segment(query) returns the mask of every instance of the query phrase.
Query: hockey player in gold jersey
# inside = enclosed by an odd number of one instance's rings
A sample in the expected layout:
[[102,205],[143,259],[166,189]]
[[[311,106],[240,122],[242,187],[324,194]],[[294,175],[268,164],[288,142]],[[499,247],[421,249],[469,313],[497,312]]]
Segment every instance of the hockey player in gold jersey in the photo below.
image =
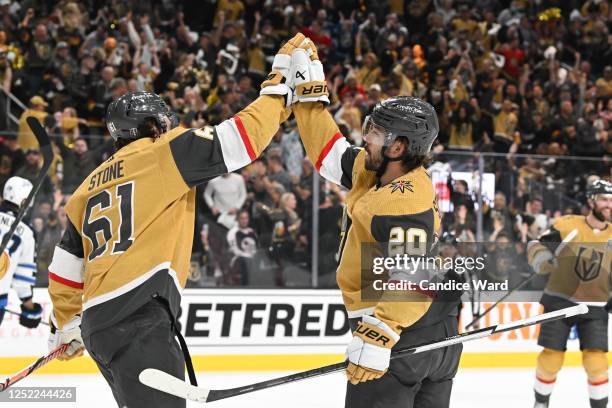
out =
[[[602,180],[597,180],[587,188],[587,199],[592,211],[586,216],[569,215],[561,218],[536,241],[530,242],[528,246],[528,261],[537,274],[550,276],[541,300],[545,313],[580,303],[589,305],[589,314],[543,324],[538,339],[538,344],[544,348],[538,357],[535,385],[535,408],[547,408],[558,371],[562,368],[567,340],[572,326],[576,326],[582,353],[583,366],[587,374],[591,408],[606,408],[608,400],[608,313],[610,309],[610,290],[612,258],[612,231],[610,224],[612,209],[612,183]],[[559,252],[557,257],[552,256],[555,251]],[[557,249],[563,241],[564,247]]]
[[[110,103],[107,113],[107,128],[116,142],[117,152],[86,178],[66,205],[68,227],[55,251],[49,270],[49,292],[53,303],[52,330],[49,340],[50,349],[69,342],[71,346],[62,358],[69,359],[82,353],[85,346],[109,384],[119,406],[131,408],[150,407],[184,407],[186,401],[141,385],[137,375],[145,368],[157,368],[183,379],[185,362],[174,337],[182,338],[175,325],[179,310],[181,293],[187,279],[194,227],[195,187],[219,175],[237,170],[255,160],[269,143],[280,125],[288,115],[292,92],[287,79],[292,51],[305,37],[299,34],[283,46],[275,58],[272,71],[262,86],[259,98],[233,117],[214,127],[208,126],[198,129],[187,129],[177,125],[175,116],[161,98],[151,93],[129,93]],[[193,370],[189,370],[191,379],[194,384]]]
[[457,334],[457,299],[453,302],[433,302],[430,293],[404,292],[399,299],[383,291],[377,299],[364,293],[370,286],[370,275],[361,273],[371,268],[369,248],[376,248],[386,255],[401,253],[429,255],[436,240],[440,222],[433,185],[423,165],[427,162],[431,146],[438,133],[437,115],[432,106],[418,98],[398,96],[377,104],[363,125],[364,149],[351,146],[341,133],[324,105],[328,102],[322,66],[313,44],[307,40],[293,55],[297,103],[293,108],[300,134],[308,156],[323,177],[350,190],[346,199],[337,279],[353,330],[353,339],[346,350],[349,363],[345,406],[352,408],[366,407],[405,408],[448,407],[452,384],[461,352],[460,345],[409,358],[390,361],[390,349]]

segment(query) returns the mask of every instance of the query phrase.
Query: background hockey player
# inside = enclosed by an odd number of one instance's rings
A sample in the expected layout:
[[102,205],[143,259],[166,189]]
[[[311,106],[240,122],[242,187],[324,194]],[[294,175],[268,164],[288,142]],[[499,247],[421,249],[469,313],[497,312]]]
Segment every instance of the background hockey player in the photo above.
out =
[[[32,286],[36,283],[35,245],[34,232],[26,223],[20,222],[0,260],[0,325],[2,322],[8,301],[8,294],[11,287],[14,289],[21,302],[21,315],[19,321],[22,326],[29,328],[36,328],[41,321],[42,309],[41,305],[32,301]],[[3,200],[0,206],[0,239],[8,232],[19,210],[21,204],[31,192],[33,186],[30,181],[21,177],[11,177],[5,184],[3,192]]]
[[117,152],[84,180],[65,207],[70,222],[60,244],[56,248],[49,270],[49,292],[53,303],[52,326],[49,348],[72,342],[63,359],[79,355],[85,346],[110,386],[120,407],[185,407],[185,401],[142,385],[137,377],[144,368],[157,368],[184,379],[184,359],[174,338],[181,293],[187,279],[194,230],[195,186],[227,172],[234,171],[254,161],[268,144],[285,118],[290,89],[286,82],[291,52],[305,37],[298,35],[289,41],[276,56],[271,73],[262,85],[261,96],[235,116],[214,127],[187,129],[176,125],[175,116],[161,98],[151,93],[130,93],[111,103],[107,112],[107,128],[116,142]]
[[348,188],[337,279],[353,330],[353,339],[346,350],[348,357],[346,407],[403,407],[448,407],[450,394],[461,351],[460,345],[390,362],[391,349],[451,335],[458,333],[457,302],[434,302],[424,294],[410,293],[404,301],[385,300],[386,293],[377,302],[363,299],[361,270],[369,266],[361,264],[362,250],[373,243],[385,247],[391,242],[388,252],[391,256],[392,247],[402,253],[427,255],[431,252],[440,224],[433,185],[424,167],[432,144],[438,133],[438,123],[436,113],[431,105],[414,97],[395,97],[378,104],[366,119],[363,128],[364,149],[352,147],[341,134],[324,104],[328,102],[322,67],[313,44],[307,41],[293,56],[297,104],[293,108],[301,137],[309,157],[321,175],[330,181]]
[[[591,212],[586,216],[569,215],[561,218],[536,241],[530,242],[528,248],[529,263],[538,274],[549,275],[548,282],[541,300],[545,313],[580,303],[589,304],[589,313],[578,317],[542,324],[537,344],[544,348],[538,357],[535,385],[535,408],[547,408],[558,371],[562,368],[568,338],[572,326],[576,325],[582,356],[583,365],[588,377],[590,404],[592,408],[606,407],[608,400],[608,314],[610,303],[605,307],[610,295],[610,277],[612,230],[609,225],[612,209],[612,183],[602,180],[598,180],[587,187],[587,197]],[[560,252],[556,259],[553,255],[559,244],[571,234],[577,234]]]

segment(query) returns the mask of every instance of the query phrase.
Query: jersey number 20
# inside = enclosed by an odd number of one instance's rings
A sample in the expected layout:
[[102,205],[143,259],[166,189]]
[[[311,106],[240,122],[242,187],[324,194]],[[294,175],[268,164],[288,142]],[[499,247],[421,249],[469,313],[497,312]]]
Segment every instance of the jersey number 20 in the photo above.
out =
[[427,233],[424,229],[418,228],[409,228],[405,230],[401,227],[395,227],[390,230],[388,249],[388,256],[392,256],[406,254],[412,256],[425,256],[426,252],[427,238]]
[[[134,239],[133,234],[134,230],[133,203],[133,199],[134,181],[116,185],[116,196],[119,202],[119,225],[117,229],[117,235],[113,234],[115,230],[111,219],[105,216],[100,216],[92,220],[90,219],[94,208],[98,206],[100,211],[107,209],[114,205],[113,200],[113,194],[107,189],[89,198],[85,211],[84,221],[82,231],[92,244],[92,250],[88,257],[90,261],[106,252],[108,243],[115,236],[119,235],[112,243],[112,249],[111,254],[116,254],[124,252],[130,247]],[[104,238],[99,240],[99,234]]]

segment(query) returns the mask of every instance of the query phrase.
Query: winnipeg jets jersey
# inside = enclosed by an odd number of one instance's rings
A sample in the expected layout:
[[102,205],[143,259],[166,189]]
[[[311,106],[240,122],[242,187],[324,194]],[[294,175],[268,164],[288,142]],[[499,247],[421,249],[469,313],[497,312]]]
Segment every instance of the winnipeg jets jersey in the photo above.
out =
[[[26,299],[32,296],[32,287],[35,283],[36,269],[36,264],[34,263],[35,251],[35,242],[33,230],[24,222],[20,222],[0,260],[0,297],[5,297],[8,293],[11,287],[16,291],[20,299]],[[0,211],[0,239],[8,232],[15,218],[12,212],[6,211]]]

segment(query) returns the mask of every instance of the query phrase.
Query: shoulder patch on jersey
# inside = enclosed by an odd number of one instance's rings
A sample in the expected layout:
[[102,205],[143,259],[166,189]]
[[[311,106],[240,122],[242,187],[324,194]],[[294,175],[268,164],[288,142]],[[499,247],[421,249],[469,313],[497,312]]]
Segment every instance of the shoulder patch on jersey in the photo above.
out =
[[213,140],[214,134],[214,127],[210,126],[207,125],[199,129],[195,129],[193,132],[196,136],[209,140]]
[[398,180],[400,181],[391,182],[389,188],[391,188],[391,193],[398,191],[402,192],[403,194],[406,190],[410,192],[414,192],[413,187],[414,189],[412,182],[409,180]]

